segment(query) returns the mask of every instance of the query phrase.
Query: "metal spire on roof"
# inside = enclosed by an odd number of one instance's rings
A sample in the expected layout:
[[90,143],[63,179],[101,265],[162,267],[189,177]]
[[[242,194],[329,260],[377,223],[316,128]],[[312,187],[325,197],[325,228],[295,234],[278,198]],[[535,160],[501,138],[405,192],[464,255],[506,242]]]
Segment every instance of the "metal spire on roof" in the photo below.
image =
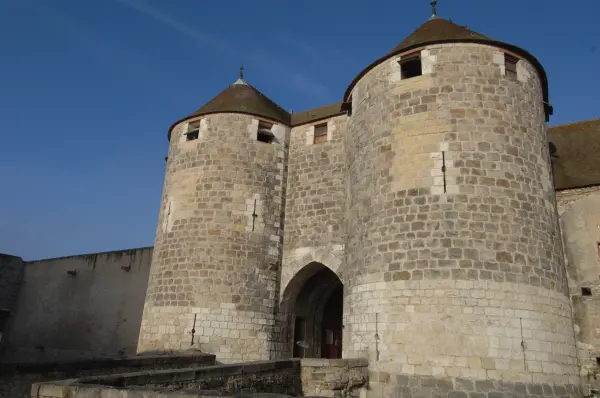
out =
[[243,80],[244,75],[243,74],[243,69],[244,69],[243,65],[240,65],[240,68],[239,77],[237,81],[232,84],[237,85],[239,84],[246,85],[248,84]]
[[430,2],[432,9],[432,15],[430,19],[434,19],[437,18],[437,10],[436,6],[437,4],[437,0],[431,0]]

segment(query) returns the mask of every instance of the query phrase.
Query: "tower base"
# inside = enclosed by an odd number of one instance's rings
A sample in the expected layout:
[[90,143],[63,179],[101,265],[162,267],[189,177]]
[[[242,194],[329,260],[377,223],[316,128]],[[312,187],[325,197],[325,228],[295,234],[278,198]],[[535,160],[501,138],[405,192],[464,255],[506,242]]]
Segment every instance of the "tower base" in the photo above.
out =
[[582,386],[573,384],[561,385],[553,385],[545,383],[530,383],[495,380],[475,380],[463,378],[438,378],[430,376],[425,376],[398,374],[392,374],[384,372],[369,372],[369,385],[367,397],[392,398],[402,397],[406,398],[425,397],[472,398],[503,398],[516,397],[520,398],[547,397],[581,398],[588,395],[582,391]]

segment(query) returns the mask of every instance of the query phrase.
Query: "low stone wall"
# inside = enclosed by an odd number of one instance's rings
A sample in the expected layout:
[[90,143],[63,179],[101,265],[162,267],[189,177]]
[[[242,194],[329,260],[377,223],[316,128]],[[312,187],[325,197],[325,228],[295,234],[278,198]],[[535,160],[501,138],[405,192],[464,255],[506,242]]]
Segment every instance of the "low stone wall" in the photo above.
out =
[[364,359],[301,359],[301,378],[304,395],[334,396],[339,391],[343,395],[347,392],[355,392],[366,385],[368,360]]
[[116,374],[120,373],[164,369],[186,368],[192,366],[202,366],[215,365],[215,355],[199,354],[200,355],[138,357],[119,359],[104,359],[84,361],[61,362],[34,364],[8,364],[0,365],[0,398],[22,398],[29,397],[32,391],[32,384],[43,382],[84,377],[84,376]]
[[35,384],[31,391],[31,398],[41,398],[128,397],[146,397],[229,396],[243,394],[274,394],[278,396],[304,396],[317,395],[325,397],[359,397],[361,389],[366,385],[368,361],[364,359],[317,360],[311,359],[289,359],[291,360],[266,361],[171,370],[164,370],[90,377]]
[[531,383],[495,380],[476,380],[458,377],[454,378],[445,378],[428,376],[393,374],[385,372],[369,372],[369,387],[368,396],[382,398],[411,397],[485,398],[539,398],[544,397],[567,398],[579,398],[588,397],[589,393],[585,387],[580,385],[556,385],[544,383]]

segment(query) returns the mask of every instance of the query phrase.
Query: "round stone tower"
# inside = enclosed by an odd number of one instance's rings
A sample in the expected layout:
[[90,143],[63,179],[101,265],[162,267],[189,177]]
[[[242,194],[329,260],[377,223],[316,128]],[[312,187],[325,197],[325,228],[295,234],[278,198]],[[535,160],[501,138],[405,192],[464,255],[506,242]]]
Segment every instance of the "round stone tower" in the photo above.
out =
[[290,115],[241,78],[195,113],[175,123],[169,130],[170,145],[162,200],[147,293],[137,352],[176,351],[197,348],[216,355],[218,360],[226,362],[268,359],[272,340],[282,233],[282,207],[285,191],[285,150],[288,140]]
[[579,384],[573,328],[556,213],[545,124],[550,113],[545,70],[531,54],[515,46],[496,41],[451,22],[434,16],[386,55],[369,66],[350,84],[344,99],[352,107],[347,130],[348,206],[347,278],[345,283],[343,357],[369,357],[371,374],[369,382],[375,396],[441,396],[434,391],[465,391],[457,396],[494,391],[500,397],[518,392],[524,396],[539,394],[574,394]]

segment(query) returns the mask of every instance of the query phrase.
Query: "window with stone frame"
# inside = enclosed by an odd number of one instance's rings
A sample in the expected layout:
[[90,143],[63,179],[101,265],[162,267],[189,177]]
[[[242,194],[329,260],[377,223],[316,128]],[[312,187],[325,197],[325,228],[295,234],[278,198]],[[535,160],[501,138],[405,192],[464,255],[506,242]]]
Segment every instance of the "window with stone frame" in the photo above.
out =
[[271,143],[275,142],[275,137],[272,131],[273,124],[265,121],[259,120],[257,131],[257,141],[267,143]]
[[399,61],[401,72],[401,79],[403,80],[423,75],[422,74],[422,65],[421,60],[420,53],[417,53],[402,57]]
[[515,57],[505,53],[504,55],[505,61],[505,75],[510,78],[515,79],[517,78],[517,68],[518,58]]
[[328,140],[328,126],[327,122],[322,124],[316,125],[314,127],[314,144],[325,142]]
[[196,120],[188,123],[186,133],[185,132],[186,141],[190,141],[195,140],[199,138],[200,124],[200,120]]

